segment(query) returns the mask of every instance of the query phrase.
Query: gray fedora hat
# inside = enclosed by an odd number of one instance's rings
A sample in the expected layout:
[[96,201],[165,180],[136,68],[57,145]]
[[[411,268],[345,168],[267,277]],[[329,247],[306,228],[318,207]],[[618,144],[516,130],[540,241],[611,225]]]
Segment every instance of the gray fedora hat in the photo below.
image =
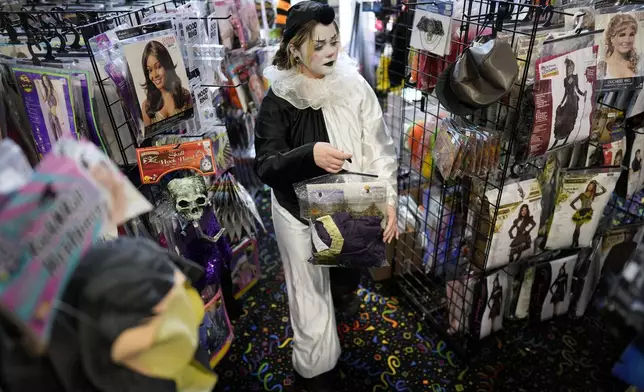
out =
[[446,68],[438,79],[435,91],[439,101],[447,110],[457,115],[467,115],[478,109],[486,107],[497,101],[509,92],[517,77],[519,69],[515,55],[510,44],[503,40],[493,39],[482,45],[468,47],[455,62]]

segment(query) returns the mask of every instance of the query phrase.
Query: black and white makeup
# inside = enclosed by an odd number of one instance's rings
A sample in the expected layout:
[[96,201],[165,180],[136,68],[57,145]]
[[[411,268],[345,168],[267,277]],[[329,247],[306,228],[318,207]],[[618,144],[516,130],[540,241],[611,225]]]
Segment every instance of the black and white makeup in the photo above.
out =
[[298,48],[291,49],[295,55],[308,70],[316,77],[322,77],[331,74],[336,63],[340,47],[339,34],[335,24],[333,23],[326,25],[319,23],[315,28],[312,34],[312,39],[304,43]]

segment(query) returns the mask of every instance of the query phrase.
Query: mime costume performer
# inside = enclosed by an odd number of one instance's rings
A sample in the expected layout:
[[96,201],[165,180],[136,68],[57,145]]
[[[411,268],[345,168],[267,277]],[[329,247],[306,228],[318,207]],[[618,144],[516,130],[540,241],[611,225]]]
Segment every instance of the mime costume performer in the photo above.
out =
[[[301,219],[293,184],[342,169],[378,175],[379,179],[388,182],[388,210],[395,226],[397,161],[393,142],[386,130],[377,98],[371,87],[359,73],[355,62],[340,52],[339,35],[334,19],[335,13],[331,7],[312,1],[303,1],[290,8],[282,42],[271,67],[263,71],[271,86],[262,102],[256,124],[256,153],[255,170],[261,180],[272,188],[272,215],[277,242],[283,264],[288,294],[291,323],[294,335],[293,366],[308,391],[333,391],[333,372],[341,353],[333,305],[340,310],[348,304],[357,312],[356,291],[362,271],[343,268],[326,268],[313,265],[308,262],[312,255],[311,233],[307,222]],[[338,156],[341,160],[327,166],[324,153]]]

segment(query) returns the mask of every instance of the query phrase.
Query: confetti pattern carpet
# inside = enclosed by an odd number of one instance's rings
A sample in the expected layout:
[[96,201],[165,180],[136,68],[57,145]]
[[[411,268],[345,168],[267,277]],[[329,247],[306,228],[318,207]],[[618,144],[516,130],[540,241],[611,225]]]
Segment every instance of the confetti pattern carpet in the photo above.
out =
[[[574,321],[564,318],[535,326],[513,325],[483,341],[481,348],[469,363],[459,361],[440,338],[421,323],[420,319],[396,297],[389,295],[387,288],[365,277],[359,293],[362,300],[360,314],[349,320],[338,320],[338,329],[344,350],[339,365],[342,391],[362,392],[395,391],[537,391],[542,392],[575,391],[624,391],[627,387],[611,376],[610,369],[619,356],[622,346],[606,333],[598,319],[590,316]],[[260,255],[263,271],[262,281],[245,296],[243,314],[234,324],[236,338],[228,354],[216,369],[220,377],[217,391],[292,391],[294,378],[291,362],[292,333],[289,325],[287,295],[280,261],[270,219],[270,196],[263,192],[257,201],[269,232],[260,238]]]

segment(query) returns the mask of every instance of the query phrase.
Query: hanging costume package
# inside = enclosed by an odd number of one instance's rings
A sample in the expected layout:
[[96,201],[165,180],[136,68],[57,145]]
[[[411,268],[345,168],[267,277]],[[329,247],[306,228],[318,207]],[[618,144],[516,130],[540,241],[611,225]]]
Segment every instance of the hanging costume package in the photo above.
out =
[[[533,240],[537,235],[539,228],[539,222],[541,214],[541,191],[537,179],[530,179],[524,181],[506,184],[503,189],[501,198],[497,213],[497,218],[486,268],[491,270],[533,255],[535,249]],[[486,195],[489,200],[496,201],[498,194],[498,189],[489,190]]]
[[54,70],[38,69],[31,67],[22,67],[14,66],[13,71],[17,81],[26,111],[30,121],[33,137],[36,143],[37,151],[41,156],[50,151],[53,144],[58,140],[64,137],[78,138],[75,115],[73,106],[74,102],[72,80],[69,74]]
[[308,261],[315,265],[345,267],[382,267],[388,265],[385,255],[385,243],[383,239],[383,222],[386,217],[387,209],[388,184],[374,176],[344,172],[346,173],[325,175],[293,185],[298,199],[302,218],[310,220],[313,252],[313,257]]
[[550,261],[557,258],[561,251],[545,251],[536,256],[532,257],[528,262],[510,265],[508,269],[508,274],[510,281],[511,291],[508,295],[508,305],[506,313],[507,317],[511,319],[524,319],[529,316],[529,312],[531,300],[531,294],[534,281],[535,271],[535,265],[539,265]]
[[562,315],[567,312],[570,304],[570,296],[575,263],[577,259],[578,255],[572,255],[535,266],[534,279],[532,286],[529,312],[531,321],[543,321],[548,320],[557,315]]
[[508,275],[505,271],[501,270],[483,279],[479,280],[479,287],[474,290],[474,297],[471,326],[474,331],[478,331],[478,337],[482,339],[487,336],[502,329],[505,310],[506,299],[509,295]]
[[644,175],[642,172],[642,158],[644,155],[644,128],[639,128],[628,134],[629,150],[630,157],[629,161],[624,164],[628,166],[627,189],[626,198],[629,199],[636,193],[644,188]]
[[234,295],[235,299],[239,299],[257,283],[261,275],[260,268],[258,248],[257,240],[250,238],[245,238],[240,244],[235,247],[232,251],[231,271]]
[[626,264],[631,258],[636,249],[638,244],[641,243],[644,236],[644,227],[641,223],[610,229],[603,236],[599,251],[599,269],[615,274],[620,274]]
[[595,44],[599,46],[597,68],[597,86],[600,91],[617,91],[638,89],[642,88],[644,77],[644,62],[642,58],[644,54],[644,8],[640,5],[598,8],[596,11],[595,20],[596,29],[604,32],[595,36]]
[[599,259],[599,254],[598,247],[593,244],[593,247],[583,248],[580,252],[575,267],[571,291],[571,295],[570,312],[573,317],[582,317],[589,305],[593,295],[599,283],[601,275],[601,269]]
[[545,248],[554,249],[585,247],[590,245],[604,210],[610,199],[611,194],[614,190],[621,171],[619,168],[604,168],[600,169],[566,170],[561,174],[554,212],[552,217]]
[[213,299],[205,305],[205,313],[203,321],[199,328],[199,340],[201,345],[209,355],[210,367],[214,369],[228,351],[234,338],[234,332],[224,304],[224,298],[220,287],[216,292]]
[[[581,37],[579,45],[580,49],[565,51],[547,50],[550,45],[561,46],[560,42],[544,43],[543,55],[536,63],[534,98],[535,105],[534,126],[530,142],[530,156],[540,156],[553,149],[562,147],[588,139],[590,132],[592,115],[595,103],[594,90],[596,63],[596,47],[591,46],[585,47],[583,40],[588,37]],[[577,41],[576,38],[568,41]]]

